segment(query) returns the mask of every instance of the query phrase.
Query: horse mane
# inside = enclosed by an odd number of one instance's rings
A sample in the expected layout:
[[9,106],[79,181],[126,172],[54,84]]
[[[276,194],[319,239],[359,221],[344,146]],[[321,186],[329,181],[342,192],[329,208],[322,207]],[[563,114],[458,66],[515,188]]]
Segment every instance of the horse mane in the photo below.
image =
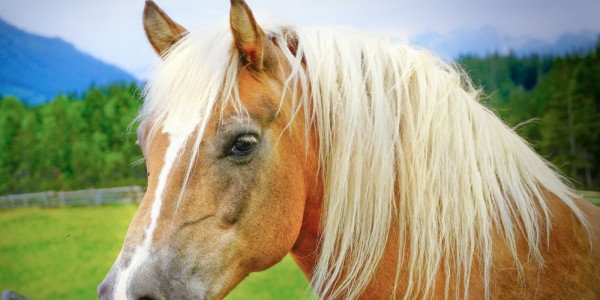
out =
[[[399,248],[396,278],[406,276],[409,285],[404,298],[430,298],[435,288],[437,272],[446,272],[445,297],[468,297],[468,288],[474,260],[478,262],[488,298],[494,237],[500,235],[510,250],[517,268],[522,269],[517,252],[517,240],[523,237],[527,243],[530,258],[542,265],[541,238],[551,230],[549,209],[544,199],[550,194],[563,201],[585,225],[584,217],[571,199],[576,196],[561,176],[522,139],[479,101],[480,96],[468,77],[457,67],[424,50],[406,45],[392,45],[385,37],[369,35],[342,28],[300,28],[285,26],[263,26],[264,30],[283,52],[291,71],[285,90],[296,110],[305,109],[307,129],[316,128],[319,144],[319,157],[324,186],[323,212],[321,222],[322,234],[319,257],[313,273],[311,285],[319,296],[357,298],[369,283],[379,264],[391,231],[398,234]],[[211,34],[189,34],[167,53],[145,87],[145,99],[137,120],[152,119],[151,129],[189,137],[197,128],[194,144],[197,149],[209,117],[216,111],[218,101],[230,102],[244,112],[237,90],[237,75],[241,66],[229,29],[225,27]],[[455,285],[455,295],[449,295],[449,285]]]

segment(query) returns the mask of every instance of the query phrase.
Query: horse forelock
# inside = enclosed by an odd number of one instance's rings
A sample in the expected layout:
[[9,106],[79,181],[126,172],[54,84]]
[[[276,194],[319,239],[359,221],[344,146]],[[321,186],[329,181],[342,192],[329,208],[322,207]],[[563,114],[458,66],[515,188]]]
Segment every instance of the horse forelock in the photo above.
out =
[[[289,44],[289,27],[263,27],[280,48],[291,71],[284,88],[292,103],[281,103],[305,110],[307,133],[315,125],[325,188],[320,255],[312,276],[312,286],[321,296],[356,298],[369,283],[379,263],[388,240],[391,226],[397,226],[399,259],[396,275],[408,278],[407,296],[431,297],[437,272],[443,270],[453,275],[446,278],[446,286],[453,277],[457,297],[468,297],[468,282],[475,257],[479,258],[487,297],[492,259],[492,237],[498,228],[512,252],[516,267],[520,266],[516,245],[517,236],[523,234],[534,259],[541,263],[539,247],[543,229],[549,230],[549,212],[543,199],[546,192],[553,194],[569,206],[583,222],[583,216],[570,199],[574,195],[542,158],[490,111],[478,103],[478,94],[461,70],[427,52],[406,45],[392,46],[386,38],[369,36],[339,29],[294,29],[293,44]],[[189,34],[167,53],[162,63],[156,68],[145,89],[145,101],[137,119],[149,122],[148,139],[160,130],[178,141],[171,152],[178,152],[194,132],[194,148],[199,145],[209,118],[225,105],[233,105],[241,115],[245,110],[236,89],[240,64],[228,27],[208,35]]]

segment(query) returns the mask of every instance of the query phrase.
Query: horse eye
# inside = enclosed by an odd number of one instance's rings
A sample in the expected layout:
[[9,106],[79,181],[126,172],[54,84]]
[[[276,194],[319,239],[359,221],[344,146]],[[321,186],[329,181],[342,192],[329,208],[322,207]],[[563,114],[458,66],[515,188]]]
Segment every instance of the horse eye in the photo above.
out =
[[255,146],[258,142],[258,139],[253,135],[242,135],[237,138],[235,142],[231,148],[231,154],[236,155],[248,155],[253,150]]

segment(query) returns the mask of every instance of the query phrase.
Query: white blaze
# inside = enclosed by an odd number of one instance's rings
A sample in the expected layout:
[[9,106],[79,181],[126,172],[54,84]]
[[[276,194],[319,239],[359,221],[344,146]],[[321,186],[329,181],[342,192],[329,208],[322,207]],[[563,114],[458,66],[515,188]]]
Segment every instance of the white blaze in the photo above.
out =
[[129,265],[126,269],[119,272],[118,279],[118,284],[115,290],[115,299],[127,299],[127,295],[126,291],[128,278],[131,271],[136,269],[148,256],[153,237],[154,231],[156,229],[162,206],[162,202],[164,193],[170,172],[182,147],[186,140],[188,135],[177,135],[169,134],[169,143],[164,158],[164,162],[158,180],[150,215],[150,224],[146,231],[145,238],[142,244],[137,247]]

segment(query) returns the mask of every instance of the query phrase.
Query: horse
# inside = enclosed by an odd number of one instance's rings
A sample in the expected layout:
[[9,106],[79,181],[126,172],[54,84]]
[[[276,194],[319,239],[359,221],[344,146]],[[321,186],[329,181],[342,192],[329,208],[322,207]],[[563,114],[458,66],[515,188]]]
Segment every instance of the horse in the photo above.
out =
[[578,196],[567,181],[525,141],[479,101],[480,93],[460,68],[423,49],[404,44],[392,45],[387,38],[347,28],[304,28],[289,24],[259,25],[244,0],[231,0],[229,25],[191,34],[150,0],[145,1],[143,23],[149,42],[162,59],[146,83],[137,132],[148,172],[148,189],[129,227],[121,252],[98,289],[99,299],[222,299],[250,273],[265,270],[290,254],[310,282],[314,296],[325,299],[538,298],[590,299],[600,297],[600,209]]

